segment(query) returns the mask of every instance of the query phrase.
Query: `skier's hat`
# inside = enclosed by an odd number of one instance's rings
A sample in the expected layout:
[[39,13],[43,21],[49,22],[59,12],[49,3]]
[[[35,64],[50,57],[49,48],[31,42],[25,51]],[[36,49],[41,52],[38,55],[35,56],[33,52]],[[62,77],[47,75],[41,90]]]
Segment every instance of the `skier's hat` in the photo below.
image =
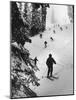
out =
[[51,55],[53,54],[49,54],[49,57],[53,56]]

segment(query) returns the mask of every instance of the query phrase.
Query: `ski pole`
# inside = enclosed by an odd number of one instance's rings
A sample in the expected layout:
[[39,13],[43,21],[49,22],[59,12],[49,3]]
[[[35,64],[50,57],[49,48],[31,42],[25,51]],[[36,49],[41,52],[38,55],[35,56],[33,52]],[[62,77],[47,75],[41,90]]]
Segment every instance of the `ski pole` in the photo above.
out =
[[58,65],[65,66],[63,64],[57,63]]

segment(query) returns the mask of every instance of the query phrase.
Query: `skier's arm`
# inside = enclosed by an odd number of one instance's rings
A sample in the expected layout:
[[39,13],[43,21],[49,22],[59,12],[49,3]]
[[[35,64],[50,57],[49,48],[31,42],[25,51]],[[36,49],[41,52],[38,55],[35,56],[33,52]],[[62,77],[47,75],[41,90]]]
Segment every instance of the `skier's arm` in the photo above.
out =
[[56,64],[56,61],[53,59],[54,64]]

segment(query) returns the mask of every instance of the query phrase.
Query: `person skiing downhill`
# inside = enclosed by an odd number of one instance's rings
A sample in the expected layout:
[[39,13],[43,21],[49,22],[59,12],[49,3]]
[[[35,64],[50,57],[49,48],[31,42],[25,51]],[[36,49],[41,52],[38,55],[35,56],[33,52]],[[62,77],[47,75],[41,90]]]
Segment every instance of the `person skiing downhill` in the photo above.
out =
[[56,64],[56,61],[52,58],[52,54],[49,54],[49,56],[46,61],[46,64],[48,68],[47,77],[47,78],[52,77],[53,69],[53,64]]
[[47,47],[47,41],[44,42],[45,48]]
[[55,29],[54,31],[53,29],[53,33],[56,33]]
[[40,38],[42,38],[42,34],[40,34]]
[[63,29],[64,28],[60,27],[60,30],[63,31]]
[[54,41],[53,37],[50,37],[51,40]]
[[38,61],[37,57],[34,58],[35,65],[37,65],[37,61]]

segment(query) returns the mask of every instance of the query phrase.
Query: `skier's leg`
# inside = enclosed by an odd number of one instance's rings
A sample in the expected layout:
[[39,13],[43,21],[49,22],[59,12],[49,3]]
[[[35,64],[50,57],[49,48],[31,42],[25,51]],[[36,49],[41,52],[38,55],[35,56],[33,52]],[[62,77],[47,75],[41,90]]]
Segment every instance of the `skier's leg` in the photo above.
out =
[[47,43],[46,46],[47,48]]
[[49,70],[48,68],[47,77],[49,76]]
[[36,66],[36,62],[35,60],[35,64]]
[[51,78],[52,76],[53,70],[53,66],[51,69]]
[[45,47],[46,49],[46,45],[45,43]]
[[51,75],[49,76],[52,77],[52,69],[50,72]]
[[37,63],[38,62],[35,62],[35,66]]
[[48,76],[49,78],[50,69],[48,68],[47,78]]

